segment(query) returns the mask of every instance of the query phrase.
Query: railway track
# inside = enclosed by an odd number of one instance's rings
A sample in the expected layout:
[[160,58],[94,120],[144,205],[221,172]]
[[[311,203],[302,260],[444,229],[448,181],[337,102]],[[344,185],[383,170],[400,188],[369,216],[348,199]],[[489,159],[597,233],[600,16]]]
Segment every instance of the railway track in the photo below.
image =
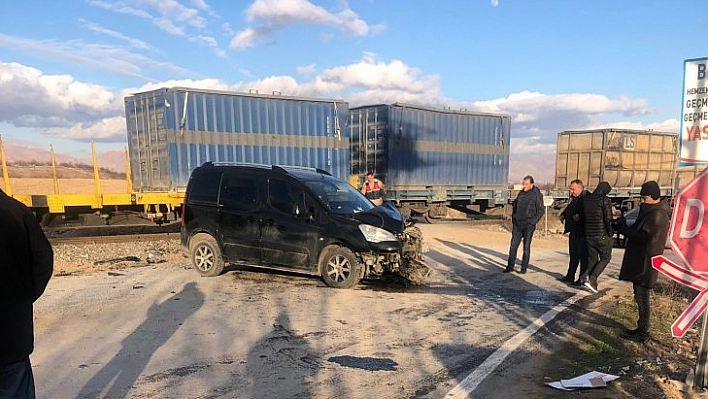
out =
[[52,244],[73,244],[77,245],[101,243],[122,243],[134,241],[153,241],[179,239],[180,231],[180,224],[173,224],[164,226],[160,226],[149,224],[135,224],[131,225],[109,226],[84,226],[49,228],[45,229],[45,233]]
[[102,235],[70,237],[50,237],[49,240],[52,245],[63,244],[83,245],[90,244],[119,243],[142,241],[159,241],[179,239],[179,233],[171,232],[165,232],[163,233],[126,234],[112,235]]
[[[140,224],[136,225],[76,227],[66,227],[45,229],[45,233],[52,244],[69,244],[78,245],[104,243],[122,243],[134,241],[155,241],[179,239],[180,235],[178,224],[163,226]],[[503,223],[503,218],[495,217],[483,217],[479,218],[445,218],[435,219],[435,223],[462,223],[474,226],[497,225]],[[427,223],[422,218],[416,218],[418,223]]]

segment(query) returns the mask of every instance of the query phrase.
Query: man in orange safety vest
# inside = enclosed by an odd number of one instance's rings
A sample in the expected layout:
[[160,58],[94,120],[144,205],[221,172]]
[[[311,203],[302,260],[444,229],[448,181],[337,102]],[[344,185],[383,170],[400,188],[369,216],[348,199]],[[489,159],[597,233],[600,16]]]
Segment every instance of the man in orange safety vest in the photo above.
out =
[[383,204],[384,193],[384,187],[383,183],[379,180],[374,178],[372,171],[366,174],[366,179],[361,191],[374,205],[379,206]]

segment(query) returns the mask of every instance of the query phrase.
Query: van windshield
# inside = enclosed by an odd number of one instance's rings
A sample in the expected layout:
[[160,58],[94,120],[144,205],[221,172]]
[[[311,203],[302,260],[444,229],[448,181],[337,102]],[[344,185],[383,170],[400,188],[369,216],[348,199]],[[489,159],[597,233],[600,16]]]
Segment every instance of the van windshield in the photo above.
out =
[[326,176],[321,179],[304,181],[305,185],[335,214],[349,215],[355,213],[367,211],[375,207],[369,200],[353,187],[347,183],[332,177]]

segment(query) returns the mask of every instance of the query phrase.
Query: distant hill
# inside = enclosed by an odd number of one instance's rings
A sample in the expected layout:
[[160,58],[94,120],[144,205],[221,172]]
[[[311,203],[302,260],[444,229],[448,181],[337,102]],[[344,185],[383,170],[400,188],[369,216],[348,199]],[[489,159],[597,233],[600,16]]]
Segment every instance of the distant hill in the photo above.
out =
[[538,186],[543,186],[547,184],[553,185],[555,181],[555,153],[532,153],[528,154],[510,154],[510,164],[509,181],[514,184],[520,184],[524,176],[529,175],[533,176]]
[[[24,177],[21,175],[38,175],[37,178],[52,177],[51,166],[51,156],[49,150],[3,142],[10,177]],[[82,159],[59,153],[55,153],[55,159],[58,169],[59,178],[85,178],[86,174],[93,178],[93,168],[91,159]],[[125,155],[123,151],[116,150],[97,153],[100,174],[102,178],[125,178]]]

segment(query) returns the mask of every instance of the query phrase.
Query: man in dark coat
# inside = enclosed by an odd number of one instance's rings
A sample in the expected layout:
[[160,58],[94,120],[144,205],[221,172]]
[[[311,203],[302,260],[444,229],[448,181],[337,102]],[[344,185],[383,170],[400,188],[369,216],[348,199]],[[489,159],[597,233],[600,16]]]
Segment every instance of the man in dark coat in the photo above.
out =
[[564,224],[564,233],[569,233],[569,264],[567,274],[558,280],[568,283],[572,283],[576,282],[575,275],[580,264],[580,276],[586,272],[588,265],[588,259],[587,244],[585,238],[585,233],[584,224],[580,222],[580,214],[583,200],[588,193],[581,180],[576,179],[570,182],[569,188],[571,196],[570,202],[560,215],[561,220]]
[[597,279],[607,266],[611,259],[613,243],[613,231],[611,225],[613,204],[607,195],[611,190],[609,183],[603,181],[598,184],[593,193],[588,195],[584,198],[581,216],[585,229],[585,235],[588,251],[588,269],[580,277],[578,282],[594,293],[598,293],[598,286]]
[[643,185],[640,192],[641,200],[640,210],[637,219],[632,226],[628,227],[622,218],[618,224],[618,231],[627,237],[627,242],[619,276],[620,280],[632,282],[635,302],[637,303],[639,316],[636,329],[629,329],[622,332],[621,337],[641,342],[649,340],[650,316],[651,312],[650,301],[650,295],[658,276],[658,271],[652,267],[652,257],[663,254],[669,228],[670,208],[667,202],[660,199],[660,189],[656,181],[649,181]]
[[530,250],[532,238],[537,224],[544,214],[543,196],[538,188],[534,184],[534,180],[532,176],[526,176],[523,180],[523,188],[517,195],[512,207],[512,236],[507,265],[503,272],[508,273],[513,271],[517,257],[518,248],[522,240],[524,244],[520,273],[526,273],[530,258]]
[[50,244],[30,210],[18,201],[10,197],[0,190],[0,398],[35,398],[35,392],[33,376],[29,357],[34,347],[33,314],[33,304],[43,293],[53,272],[53,252]]

